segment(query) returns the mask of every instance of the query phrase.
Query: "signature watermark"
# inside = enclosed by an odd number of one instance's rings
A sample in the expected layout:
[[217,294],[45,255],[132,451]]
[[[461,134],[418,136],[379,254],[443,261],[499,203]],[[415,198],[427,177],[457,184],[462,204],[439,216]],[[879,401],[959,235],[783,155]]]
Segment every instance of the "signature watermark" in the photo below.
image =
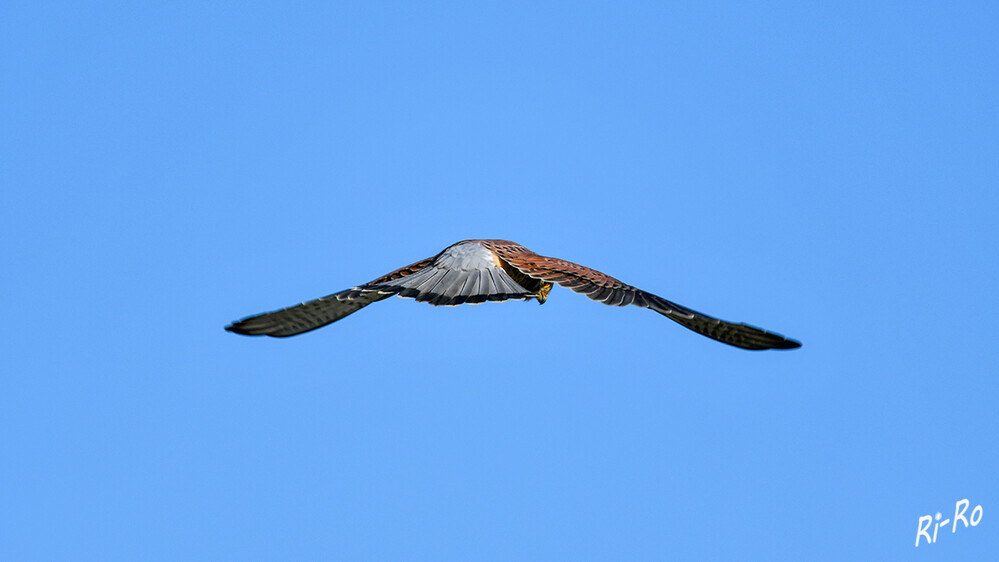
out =
[[[975,506],[967,516],[966,514],[970,505],[970,499],[964,499],[956,502],[953,518],[941,520],[943,516],[941,512],[937,512],[935,516],[927,515],[920,517],[918,522],[915,546],[920,546],[921,538],[925,538],[926,544],[936,543],[939,529],[952,523],[951,534],[956,533],[959,522],[964,524],[964,528],[977,526],[981,522],[983,510],[981,505]],[[932,535],[929,531],[932,525]]]

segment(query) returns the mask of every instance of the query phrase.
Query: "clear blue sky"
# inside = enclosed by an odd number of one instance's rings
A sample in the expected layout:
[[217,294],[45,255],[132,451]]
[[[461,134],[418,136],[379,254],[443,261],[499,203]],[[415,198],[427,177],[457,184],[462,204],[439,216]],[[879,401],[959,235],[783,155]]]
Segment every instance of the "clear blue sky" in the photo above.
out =
[[[604,560],[675,559],[984,559],[996,553],[999,504],[996,334],[999,230],[999,5],[994,2],[716,3],[415,4],[75,3],[6,2],[0,10],[0,240],[5,321],[0,324],[0,559]],[[466,238],[508,238],[544,254],[575,260],[694,309],[778,331],[803,341],[800,351],[751,353],[704,339],[647,310],[609,308],[557,287],[547,302],[438,308],[394,298],[321,330],[291,339],[245,338],[222,331],[228,321],[355,286]],[[984,509],[981,523],[914,548],[918,519],[967,498]]]

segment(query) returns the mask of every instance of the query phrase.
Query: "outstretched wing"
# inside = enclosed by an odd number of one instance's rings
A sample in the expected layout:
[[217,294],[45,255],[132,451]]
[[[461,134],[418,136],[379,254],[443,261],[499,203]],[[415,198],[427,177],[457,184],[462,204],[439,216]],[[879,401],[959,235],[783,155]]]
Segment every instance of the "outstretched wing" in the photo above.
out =
[[504,241],[483,241],[486,246],[526,276],[547,282],[556,283],[604,304],[615,306],[633,305],[654,310],[689,329],[708,337],[733,346],[751,350],[778,349],[792,349],[802,346],[799,342],[776,333],[742,323],[734,323],[718,319],[682,306],[624,283],[599,271],[568,261],[539,255],[515,243]]
[[491,252],[475,241],[464,241],[451,246],[439,254],[395,271],[366,284],[280,310],[252,316],[227,326],[226,330],[245,335],[262,335],[285,337],[307,332],[334,322],[374,302],[396,295],[437,306],[454,306],[462,304],[477,304],[488,301],[524,300],[536,297],[541,283],[529,278],[519,279],[526,287],[516,280],[502,267],[502,262]]
[[245,335],[265,335],[275,337],[284,337],[293,336],[319,328],[341,319],[374,302],[387,298],[391,295],[374,292],[359,292],[354,296],[350,296],[351,290],[347,290],[279,310],[248,317],[226,326],[227,331]]
[[368,286],[389,283],[424,269],[434,261],[436,256],[416,262],[379,278],[364,286],[357,287],[279,310],[248,317],[226,326],[227,331],[245,335],[266,335],[276,337],[288,337],[313,330],[341,319],[372,303],[388,298],[394,293],[373,290]]

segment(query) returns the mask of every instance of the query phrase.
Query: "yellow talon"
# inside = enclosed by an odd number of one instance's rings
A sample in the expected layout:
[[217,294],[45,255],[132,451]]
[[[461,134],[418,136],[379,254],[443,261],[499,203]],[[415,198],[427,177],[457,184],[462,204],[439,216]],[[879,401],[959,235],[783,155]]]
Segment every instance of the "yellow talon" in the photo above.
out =
[[539,304],[544,304],[552,287],[553,287],[552,283],[543,283],[540,289],[539,289],[537,297]]

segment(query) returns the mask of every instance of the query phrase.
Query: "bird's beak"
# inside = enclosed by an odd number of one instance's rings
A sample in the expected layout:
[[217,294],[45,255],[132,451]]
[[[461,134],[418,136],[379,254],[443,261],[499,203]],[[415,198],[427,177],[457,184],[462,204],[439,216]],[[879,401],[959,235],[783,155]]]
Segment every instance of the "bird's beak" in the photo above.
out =
[[537,297],[539,304],[544,304],[553,285],[550,283],[543,283],[541,288],[539,289]]

